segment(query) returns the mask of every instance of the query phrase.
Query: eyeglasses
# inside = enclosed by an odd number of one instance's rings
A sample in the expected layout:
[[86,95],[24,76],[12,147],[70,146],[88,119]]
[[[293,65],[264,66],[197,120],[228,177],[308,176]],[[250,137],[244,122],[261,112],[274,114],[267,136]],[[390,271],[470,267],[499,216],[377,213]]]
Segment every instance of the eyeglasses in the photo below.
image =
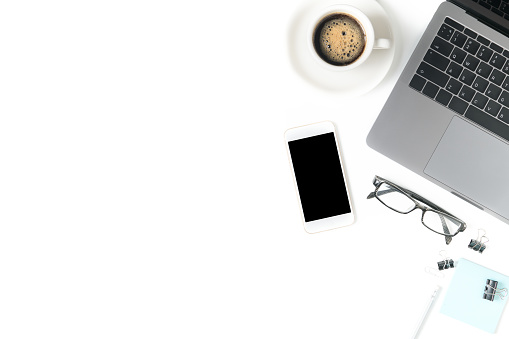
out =
[[449,244],[454,236],[466,229],[466,223],[426,199],[411,191],[380,177],[375,176],[373,183],[375,190],[368,195],[368,199],[376,197],[382,204],[396,212],[403,214],[407,214],[417,209],[422,210],[422,214],[421,221],[424,226],[434,232],[445,236],[446,244]]

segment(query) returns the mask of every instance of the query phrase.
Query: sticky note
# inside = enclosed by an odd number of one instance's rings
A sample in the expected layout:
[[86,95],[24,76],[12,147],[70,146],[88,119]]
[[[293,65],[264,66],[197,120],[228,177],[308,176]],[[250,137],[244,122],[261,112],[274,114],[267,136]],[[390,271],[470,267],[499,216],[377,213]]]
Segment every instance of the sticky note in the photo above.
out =
[[494,333],[497,327],[507,300],[509,297],[502,299],[496,296],[493,302],[482,298],[487,279],[498,281],[498,288],[509,288],[509,277],[494,271],[483,266],[462,258],[457,263],[454,275],[448,288],[441,309],[441,313],[476,327],[488,332]]

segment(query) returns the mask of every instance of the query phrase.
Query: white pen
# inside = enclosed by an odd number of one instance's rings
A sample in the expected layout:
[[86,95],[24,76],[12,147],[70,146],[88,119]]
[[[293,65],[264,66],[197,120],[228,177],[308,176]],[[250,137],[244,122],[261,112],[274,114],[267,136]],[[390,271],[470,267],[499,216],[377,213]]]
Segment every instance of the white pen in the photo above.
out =
[[411,338],[414,339],[416,338],[421,328],[422,324],[426,317],[433,303],[437,296],[440,289],[440,286],[437,285],[431,296],[429,301],[417,326],[414,333]]

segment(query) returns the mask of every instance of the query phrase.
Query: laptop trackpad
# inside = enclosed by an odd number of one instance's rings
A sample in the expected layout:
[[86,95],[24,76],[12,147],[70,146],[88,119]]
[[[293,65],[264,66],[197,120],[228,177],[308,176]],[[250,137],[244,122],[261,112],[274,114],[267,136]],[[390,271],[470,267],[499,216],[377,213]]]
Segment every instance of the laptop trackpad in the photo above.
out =
[[424,171],[427,174],[477,203],[484,206],[505,218],[509,218],[509,145],[489,135],[479,128],[455,116],[443,136]]

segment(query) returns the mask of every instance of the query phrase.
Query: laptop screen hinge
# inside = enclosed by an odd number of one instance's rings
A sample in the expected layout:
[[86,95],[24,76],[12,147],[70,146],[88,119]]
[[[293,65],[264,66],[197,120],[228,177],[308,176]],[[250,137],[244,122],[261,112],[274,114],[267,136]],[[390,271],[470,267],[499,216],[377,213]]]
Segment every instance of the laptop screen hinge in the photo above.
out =
[[[506,36],[509,36],[509,28],[505,27],[500,23],[494,22],[496,21],[491,20],[484,15],[470,8],[466,5],[460,1],[448,0],[450,2],[465,10],[466,14],[467,14],[475,18],[482,23],[497,31]],[[499,18],[505,21],[509,24],[509,20],[504,19],[501,17]],[[493,15],[497,14],[490,12],[488,12]],[[479,4],[472,3],[472,5],[477,5]]]
[[468,11],[466,13],[473,16],[480,22],[499,32],[504,35],[507,36],[509,35],[509,31],[508,29],[503,27],[492,21],[487,19],[485,20],[479,17],[479,15],[474,15]]

